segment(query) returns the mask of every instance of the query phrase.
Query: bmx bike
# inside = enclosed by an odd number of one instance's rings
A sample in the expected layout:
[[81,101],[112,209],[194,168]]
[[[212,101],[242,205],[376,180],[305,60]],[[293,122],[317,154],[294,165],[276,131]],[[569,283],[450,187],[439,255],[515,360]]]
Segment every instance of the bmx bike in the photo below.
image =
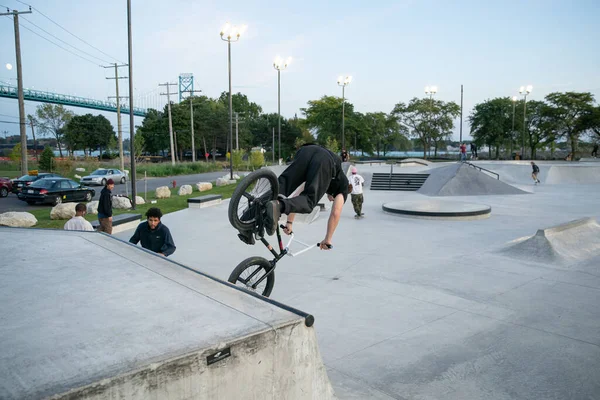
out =
[[[252,245],[259,239],[274,256],[272,260],[257,256],[247,258],[237,265],[228,278],[229,282],[267,297],[271,294],[275,281],[275,276],[274,272],[277,264],[285,255],[297,256],[319,245],[309,245],[296,239],[293,232],[290,233],[290,239],[284,248],[280,229],[285,229],[284,225],[277,226],[275,231],[278,243],[279,252],[265,238],[266,226],[266,207],[267,203],[277,198],[279,190],[278,180],[275,174],[267,169],[259,169],[246,176],[238,185],[231,197],[228,210],[228,214],[231,225],[241,233],[237,235],[244,243]],[[294,240],[305,248],[292,254],[289,248]]]

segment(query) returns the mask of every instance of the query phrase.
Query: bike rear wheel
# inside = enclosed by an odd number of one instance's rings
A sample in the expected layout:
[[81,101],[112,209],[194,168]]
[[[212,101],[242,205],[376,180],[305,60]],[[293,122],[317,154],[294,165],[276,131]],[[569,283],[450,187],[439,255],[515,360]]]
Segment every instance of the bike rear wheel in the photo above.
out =
[[229,205],[228,214],[231,225],[236,229],[240,231],[255,231],[257,220],[256,210],[262,210],[264,205],[269,201],[276,199],[279,191],[279,187],[277,177],[271,170],[265,169],[259,169],[246,176],[238,185],[232,195]]
[[251,257],[241,262],[232,272],[228,280],[231,283],[262,295],[266,297],[270,295],[274,285],[275,279],[274,271],[255,288],[252,286],[272,268],[269,261],[261,257]]

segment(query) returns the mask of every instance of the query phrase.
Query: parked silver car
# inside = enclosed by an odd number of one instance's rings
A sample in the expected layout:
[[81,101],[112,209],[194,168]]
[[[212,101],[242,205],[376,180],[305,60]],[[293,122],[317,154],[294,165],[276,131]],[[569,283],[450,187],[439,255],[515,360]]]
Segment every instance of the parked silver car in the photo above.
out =
[[109,179],[113,179],[114,182],[123,184],[126,182],[127,176],[126,174],[118,169],[107,169],[101,168],[96,170],[89,175],[82,178],[80,183],[83,185],[100,185],[104,186]]

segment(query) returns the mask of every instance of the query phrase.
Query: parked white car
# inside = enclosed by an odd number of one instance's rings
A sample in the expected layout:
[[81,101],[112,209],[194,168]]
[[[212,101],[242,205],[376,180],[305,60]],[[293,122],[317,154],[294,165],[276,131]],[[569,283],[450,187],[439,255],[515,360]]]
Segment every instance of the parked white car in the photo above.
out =
[[108,179],[113,179],[114,182],[124,184],[127,179],[127,175],[123,172],[118,169],[107,169],[101,168],[96,170],[89,175],[85,176],[81,179],[81,184],[86,185],[98,185],[105,186]]

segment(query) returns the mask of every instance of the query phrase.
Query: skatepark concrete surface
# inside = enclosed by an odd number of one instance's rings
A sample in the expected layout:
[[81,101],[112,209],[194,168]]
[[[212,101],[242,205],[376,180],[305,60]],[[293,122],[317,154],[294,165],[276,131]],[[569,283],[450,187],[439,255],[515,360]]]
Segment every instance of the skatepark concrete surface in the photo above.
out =
[[[503,399],[600,399],[600,261],[597,226],[600,215],[600,185],[593,179],[600,174],[600,165],[539,162],[542,184],[534,186],[528,161],[516,162],[475,162],[500,174],[500,181],[522,188],[527,194],[435,197],[437,201],[467,202],[491,206],[492,212],[488,219],[455,221],[404,218],[384,213],[381,204],[400,201],[431,201],[419,192],[365,191],[364,218],[356,221],[350,200],[345,205],[330,251],[312,250],[295,257],[286,257],[277,264],[272,299],[315,316],[314,328],[305,327],[295,316],[271,310],[276,321],[296,321],[295,330],[301,328],[309,350],[297,341],[288,343],[281,351],[313,354],[289,364],[313,368],[321,383],[326,379],[313,364],[321,361],[314,353],[319,351],[337,399]],[[90,316],[71,330],[81,330],[72,348],[84,348],[75,364],[78,371],[99,353],[87,352],[87,346],[99,347],[112,334],[124,333],[124,344],[116,343],[110,356],[132,363],[155,356],[154,345],[166,352],[172,343],[193,349],[197,333],[202,344],[217,340],[225,345],[246,330],[260,329],[262,321],[272,321],[261,303],[248,295],[222,299],[201,286],[190,295],[184,289],[193,276],[179,276],[169,285],[124,268],[112,279],[119,266],[89,265],[92,274],[88,280],[61,269],[58,261],[53,271],[31,270],[42,282],[30,288],[26,279],[7,296],[1,287],[2,305],[15,296],[9,308],[17,310],[18,324],[2,325],[2,377],[13,370],[3,367],[8,359],[30,373],[32,379],[10,385],[28,387],[33,378],[51,381],[49,375],[61,370],[62,340],[49,334],[64,331],[57,323],[87,312],[88,300],[58,302],[58,298],[74,290],[88,293],[91,282],[111,281],[110,287],[136,311],[110,319],[106,314],[121,310],[113,305],[100,320],[104,325],[95,327]],[[165,215],[162,220],[170,229],[178,249],[169,259],[224,280],[241,260],[254,256],[272,257],[261,243],[249,247],[240,241],[227,219],[228,200],[215,207],[185,210]],[[312,224],[293,224],[298,239],[311,244],[323,240],[329,212],[322,212]],[[246,381],[244,366],[262,388],[277,379],[274,368],[264,371],[251,362],[240,366],[228,385],[238,386],[238,380]],[[37,322],[52,341],[36,343],[43,335],[37,332],[27,348],[20,349],[15,339],[30,331]],[[21,255],[22,241],[45,243],[52,234],[29,229],[27,238],[5,250]],[[125,257],[141,269],[146,263],[146,253],[128,246]],[[327,382],[311,387],[305,396],[279,398],[328,398]],[[436,163],[430,166],[394,167],[394,172],[424,172],[455,163]],[[569,173],[565,181],[545,184],[546,175],[554,166]],[[357,165],[359,173],[367,177],[376,172],[389,172],[390,165]],[[129,335],[142,323],[158,334],[136,341]],[[206,310],[195,303],[197,297],[214,297],[224,306]],[[234,396],[187,396],[191,398],[262,398],[254,392]],[[101,295],[101,303],[111,303],[111,292],[90,291],[90,297]],[[538,236],[541,229],[546,242],[516,246]],[[145,286],[154,296],[138,300],[136,292]],[[18,300],[19,289],[40,299]],[[66,305],[71,307],[66,319],[56,319]],[[543,245],[554,250],[554,257],[544,257]],[[161,264],[163,276],[176,268]],[[75,244],[58,252],[64,259]],[[114,235],[127,241],[132,231]],[[319,350],[309,338],[313,328]],[[89,364],[96,368],[106,356],[103,352],[100,360]],[[250,392],[251,386],[245,383],[239,386]],[[197,309],[209,317],[198,318]],[[168,393],[161,398],[181,398]],[[32,359],[39,351],[47,356]]]
[[314,328],[306,326],[304,318],[275,305],[185,268],[159,256],[99,233],[0,228],[0,249],[11,256],[11,262],[1,264],[0,273],[0,399],[278,399],[333,398],[333,392],[319,354]]

